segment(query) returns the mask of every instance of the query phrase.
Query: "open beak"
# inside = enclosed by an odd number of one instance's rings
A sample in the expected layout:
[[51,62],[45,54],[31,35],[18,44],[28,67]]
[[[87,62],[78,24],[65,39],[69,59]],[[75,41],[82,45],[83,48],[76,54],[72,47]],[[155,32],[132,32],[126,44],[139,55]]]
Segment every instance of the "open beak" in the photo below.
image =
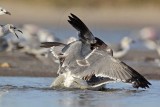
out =
[[18,36],[15,31],[14,33],[19,40],[19,38]]
[[11,15],[11,13],[7,11],[6,10],[5,14]]
[[17,31],[23,34],[24,33],[20,30],[18,29],[13,32],[15,33],[13,34],[15,34],[18,39],[19,37],[16,33],[16,31]]
[[23,34],[23,32],[22,31],[18,29],[19,30],[15,30]]

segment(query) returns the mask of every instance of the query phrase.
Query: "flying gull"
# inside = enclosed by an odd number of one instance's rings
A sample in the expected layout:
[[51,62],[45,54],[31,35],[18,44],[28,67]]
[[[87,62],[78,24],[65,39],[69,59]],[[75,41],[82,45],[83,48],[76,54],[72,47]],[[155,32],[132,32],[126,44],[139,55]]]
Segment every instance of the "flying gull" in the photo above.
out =
[[22,29],[25,36],[21,37],[18,41],[14,41],[17,42],[17,50],[18,50],[23,53],[34,56],[36,58],[41,61],[47,59],[44,56],[48,54],[49,49],[44,49],[40,48],[41,41],[42,42],[46,41],[48,42],[52,42],[58,39],[53,35],[52,34],[52,33],[47,30],[32,24],[27,24],[23,25]]
[[10,33],[12,33],[16,36],[18,37],[16,38],[19,38],[17,34],[16,35],[17,30],[18,32],[23,33],[23,32],[12,24],[7,24],[5,25],[0,25],[0,37],[4,36]]
[[7,39],[9,39],[6,35],[10,34],[10,33],[14,34],[17,38],[19,38],[17,34],[17,32],[23,33],[23,32],[13,25],[11,24],[8,24],[4,25],[0,25],[0,42],[1,40],[0,45],[0,51],[9,50],[13,47],[13,45],[10,40]]
[[[63,58],[63,60],[61,64],[61,68],[59,71],[59,75],[52,84],[51,87],[55,87],[60,86],[71,88],[92,89],[99,89],[105,85],[103,84],[109,83],[107,82],[119,81],[133,84],[134,89],[135,88],[149,88],[149,85],[151,85],[143,76],[123,62],[113,57],[113,52],[111,48],[101,40],[98,38],[93,36],[91,32],[83,22],[76,16],[72,14],[70,15],[68,21],[71,25],[79,31],[79,40],[73,42],[69,44],[54,43],[54,41],[50,47],[53,46],[64,45],[64,47],[61,51],[63,52],[59,54],[59,58]],[[47,47],[47,43],[42,43],[42,46]]]
[[5,9],[1,7],[0,8],[0,15],[2,15],[6,14],[11,15],[11,13]]

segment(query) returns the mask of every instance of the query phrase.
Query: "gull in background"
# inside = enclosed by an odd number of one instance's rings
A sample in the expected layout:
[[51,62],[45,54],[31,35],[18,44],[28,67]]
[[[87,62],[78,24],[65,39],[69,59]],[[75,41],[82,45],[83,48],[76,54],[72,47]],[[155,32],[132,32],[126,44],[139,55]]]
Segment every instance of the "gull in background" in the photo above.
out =
[[5,25],[0,25],[0,42],[1,40],[0,45],[0,51],[7,50],[9,51],[10,50],[14,47],[12,43],[6,35],[10,34],[10,33],[14,34],[18,39],[19,37],[17,34],[17,32],[24,33],[13,25],[11,24],[7,24]]
[[[144,27],[144,28],[140,30],[139,37],[139,39],[143,41],[144,45],[150,50],[155,50],[158,54],[160,57],[160,36],[158,31],[157,33],[157,30],[152,27]],[[158,58],[154,58],[156,59],[150,58],[152,59],[149,58],[149,60],[154,61],[155,64],[159,66],[157,67],[160,67],[160,59]],[[148,61],[148,58],[146,58],[147,59]]]
[[129,51],[131,47],[131,44],[135,43],[133,42],[135,41],[131,38],[129,37],[125,37],[121,40],[120,44],[116,45],[117,46],[112,45],[110,46],[113,50],[113,56],[116,58],[121,58],[125,56]]
[[18,29],[12,24],[8,24],[4,25],[0,25],[0,37],[4,36],[10,33],[12,33],[16,36],[18,37],[16,38],[19,38],[17,34],[16,33],[17,31],[21,33],[24,33],[22,31]]
[[113,52],[111,48],[101,40],[98,38],[93,36],[92,32],[88,29],[86,25],[76,16],[74,14],[70,14],[68,22],[79,32],[78,34],[79,40],[73,42],[69,44],[65,44],[54,42],[52,42],[52,45],[47,45],[50,43],[42,43],[42,46],[47,47],[56,46],[63,45],[64,47],[58,55],[58,57],[63,59],[61,63],[61,67],[58,71],[59,75],[51,85],[51,87],[61,87],[74,88],[100,90],[106,83],[115,81],[129,83],[133,84],[134,89],[135,88],[149,88],[149,85],[151,85],[143,76],[123,62],[113,57]]
[[59,41],[59,39],[57,38],[47,30],[39,27],[35,25],[31,24],[26,24],[24,25],[23,25],[22,29],[25,36],[23,36],[23,37],[19,39],[18,44],[17,42],[18,46],[16,47],[18,47],[20,52],[35,56],[36,58],[40,60],[44,60],[44,56],[46,56],[49,51],[49,49],[44,49],[40,48],[41,41],[42,42],[50,42]]
[[0,8],[0,15],[2,15],[6,14],[11,15],[11,13],[5,9],[1,7]]
[[146,27],[140,30],[140,40],[142,40],[147,48],[151,50],[156,50],[160,57],[160,35],[159,37],[158,33],[154,28],[150,27]]

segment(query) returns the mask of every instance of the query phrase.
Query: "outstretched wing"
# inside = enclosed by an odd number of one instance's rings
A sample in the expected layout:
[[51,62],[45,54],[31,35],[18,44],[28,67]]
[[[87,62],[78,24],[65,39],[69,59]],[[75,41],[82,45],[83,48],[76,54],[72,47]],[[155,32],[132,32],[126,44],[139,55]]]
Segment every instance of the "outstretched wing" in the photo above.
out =
[[[132,83],[133,85],[133,87],[137,88],[141,87],[142,88],[149,88],[149,85],[151,85],[143,76],[123,62],[122,62],[119,60],[114,58],[110,55],[108,54],[104,51],[95,49],[93,53],[86,57],[86,59],[90,64],[90,66],[85,67],[81,67],[81,71],[79,72],[73,72],[73,75],[80,78],[83,78],[87,76],[95,74],[94,75],[97,77],[105,77],[113,79],[117,81],[120,81],[128,83]],[[82,66],[81,64],[79,67]],[[79,65],[78,62],[77,64]]]
[[67,46],[66,44],[58,42],[42,42],[40,47],[49,48],[50,48],[50,50],[54,57],[55,57],[59,59],[59,58],[62,53],[62,49]]
[[58,42],[42,42],[40,47],[49,48],[55,46],[66,46],[66,44]]
[[71,13],[71,17],[70,15],[69,18],[68,22],[78,31],[79,31],[79,34],[78,35],[80,40],[86,40],[84,41],[89,40],[90,41],[95,40],[94,36],[93,35],[89,29],[87,27],[78,17]]

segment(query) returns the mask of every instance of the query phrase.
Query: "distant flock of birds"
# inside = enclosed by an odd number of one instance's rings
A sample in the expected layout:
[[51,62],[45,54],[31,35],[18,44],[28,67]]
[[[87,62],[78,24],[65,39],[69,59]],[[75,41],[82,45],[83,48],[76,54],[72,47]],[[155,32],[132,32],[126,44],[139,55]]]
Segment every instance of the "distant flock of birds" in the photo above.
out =
[[[68,21],[78,32],[78,39],[75,37],[71,37],[67,40],[61,42],[59,38],[54,37],[50,32],[45,29],[39,28],[38,26],[27,24],[22,26],[21,30],[17,28],[12,24],[0,25],[0,52],[5,52],[3,51],[10,52],[16,50],[24,53],[33,55],[37,58],[41,60],[46,55],[50,52],[52,53],[54,58],[56,58],[55,63],[59,63],[58,76],[51,85],[52,88],[57,87],[73,88],[86,89],[99,90],[103,89],[106,83],[115,82],[123,82],[132,84],[134,88],[149,88],[150,83],[140,74],[132,68],[123,62],[117,59],[123,57],[127,54],[130,49],[131,44],[135,42],[132,38],[126,37],[123,38],[120,43],[117,47],[117,49],[113,49],[111,45],[110,47],[99,38],[94,36],[87,26],[75,15],[71,14],[69,17]],[[143,28],[140,33],[140,38],[144,43],[148,49],[156,50],[160,56],[160,44],[159,39],[156,35],[156,32],[151,28]],[[11,15],[11,13],[1,7],[0,8],[0,15],[6,14]],[[25,36],[19,36],[18,33],[25,34]],[[8,36],[11,34],[15,35],[17,38],[13,36]]]

